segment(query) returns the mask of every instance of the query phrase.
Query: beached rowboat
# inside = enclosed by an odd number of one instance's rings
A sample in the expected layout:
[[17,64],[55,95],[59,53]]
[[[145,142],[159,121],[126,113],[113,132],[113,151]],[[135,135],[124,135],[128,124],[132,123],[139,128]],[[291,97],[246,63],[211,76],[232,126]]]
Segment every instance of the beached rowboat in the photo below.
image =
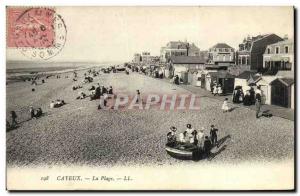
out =
[[167,153],[171,156],[175,158],[182,159],[197,159],[201,154],[200,149],[196,147],[188,148],[183,148],[182,146],[178,147],[171,147],[167,145],[166,144],[165,150],[166,148]]

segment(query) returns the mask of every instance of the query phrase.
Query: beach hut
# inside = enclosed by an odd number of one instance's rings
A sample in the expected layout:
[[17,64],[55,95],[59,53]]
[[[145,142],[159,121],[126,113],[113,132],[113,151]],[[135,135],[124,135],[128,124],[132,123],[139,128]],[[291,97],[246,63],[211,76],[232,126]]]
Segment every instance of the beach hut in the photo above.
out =
[[292,97],[294,97],[294,90],[292,90],[292,87],[294,87],[294,79],[292,78],[278,78],[276,79],[270,83],[271,87],[271,104],[281,106],[281,107],[294,108],[294,107],[292,104]]
[[172,56],[170,59],[170,66],[172,66],[173,67],[174,75],[178,75],[183,82],[183,83],[187,84],[188,83],[192,83],[193,77],[193,72],[198,70],[203,69],[204,64],[205,62],[203,58],[198,56]]
[[244,72],[237,76],[235,78],[234,85],[234,89],[237,86],[241,86],[243,90],[244,93],[246,93],[246,90],[249,89],[249,86],[255,86],[255,82],[261,77],[255,73],[251,71],[244,71]]
[[261,96],[262,104],[271,104],[271,82],[272,82],[278,77],[270,76],[263,76],[261,77],[255,81],[257,87],[259,86],[262,93]]
[[221,85],[222,90],[223,88],[223,93],[225,94],[229,94],[233,92],[234,88],[234,86],[235,76],[232,75],[226,71],[219,71],[215,72],[209,72],[206,77],[210,79],[209,83],[210,85],[209,89],[211,89],[213,84],[217,84]]

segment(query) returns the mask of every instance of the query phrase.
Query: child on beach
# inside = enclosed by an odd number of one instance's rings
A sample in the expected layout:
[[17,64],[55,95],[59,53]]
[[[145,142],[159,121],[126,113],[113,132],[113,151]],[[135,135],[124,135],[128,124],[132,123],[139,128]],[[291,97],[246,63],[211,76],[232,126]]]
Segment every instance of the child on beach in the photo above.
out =
[[225,99],[222,106],[223,113],[226,112],[228,112],[230,109],[228,105],[228,98],[225,98]]

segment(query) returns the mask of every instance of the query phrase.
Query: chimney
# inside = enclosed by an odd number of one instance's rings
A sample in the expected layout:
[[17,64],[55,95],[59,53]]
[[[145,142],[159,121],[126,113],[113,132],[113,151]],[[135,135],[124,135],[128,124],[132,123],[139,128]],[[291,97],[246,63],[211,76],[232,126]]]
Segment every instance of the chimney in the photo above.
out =
[[286,33],[283,38],[284,40],[288,40],[288,35]]

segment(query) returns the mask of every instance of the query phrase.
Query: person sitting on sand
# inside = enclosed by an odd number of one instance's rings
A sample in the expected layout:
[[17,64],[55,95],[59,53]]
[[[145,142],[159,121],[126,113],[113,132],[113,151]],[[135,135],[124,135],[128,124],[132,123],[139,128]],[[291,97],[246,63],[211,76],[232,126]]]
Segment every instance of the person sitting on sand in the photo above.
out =
[[54,108],[55,106],[55,102],[53,101],[51,101],[50,106],[50,108]]
[[85,99],[86,98],[86,94],[82,92],[77,93],[80,95],[75,99]]
[[41,117],[43,113],[41,108],[38,108],[36,111],[35,117],[37,118]]
[[65,104],[64,100],[57,99],[56,102],[55,106],[58,107],[59,107]]
[[92,87],[88,89],[89,91],[94,90],[95,90],[95,86],[93,85],[94,86],[90,86]]

